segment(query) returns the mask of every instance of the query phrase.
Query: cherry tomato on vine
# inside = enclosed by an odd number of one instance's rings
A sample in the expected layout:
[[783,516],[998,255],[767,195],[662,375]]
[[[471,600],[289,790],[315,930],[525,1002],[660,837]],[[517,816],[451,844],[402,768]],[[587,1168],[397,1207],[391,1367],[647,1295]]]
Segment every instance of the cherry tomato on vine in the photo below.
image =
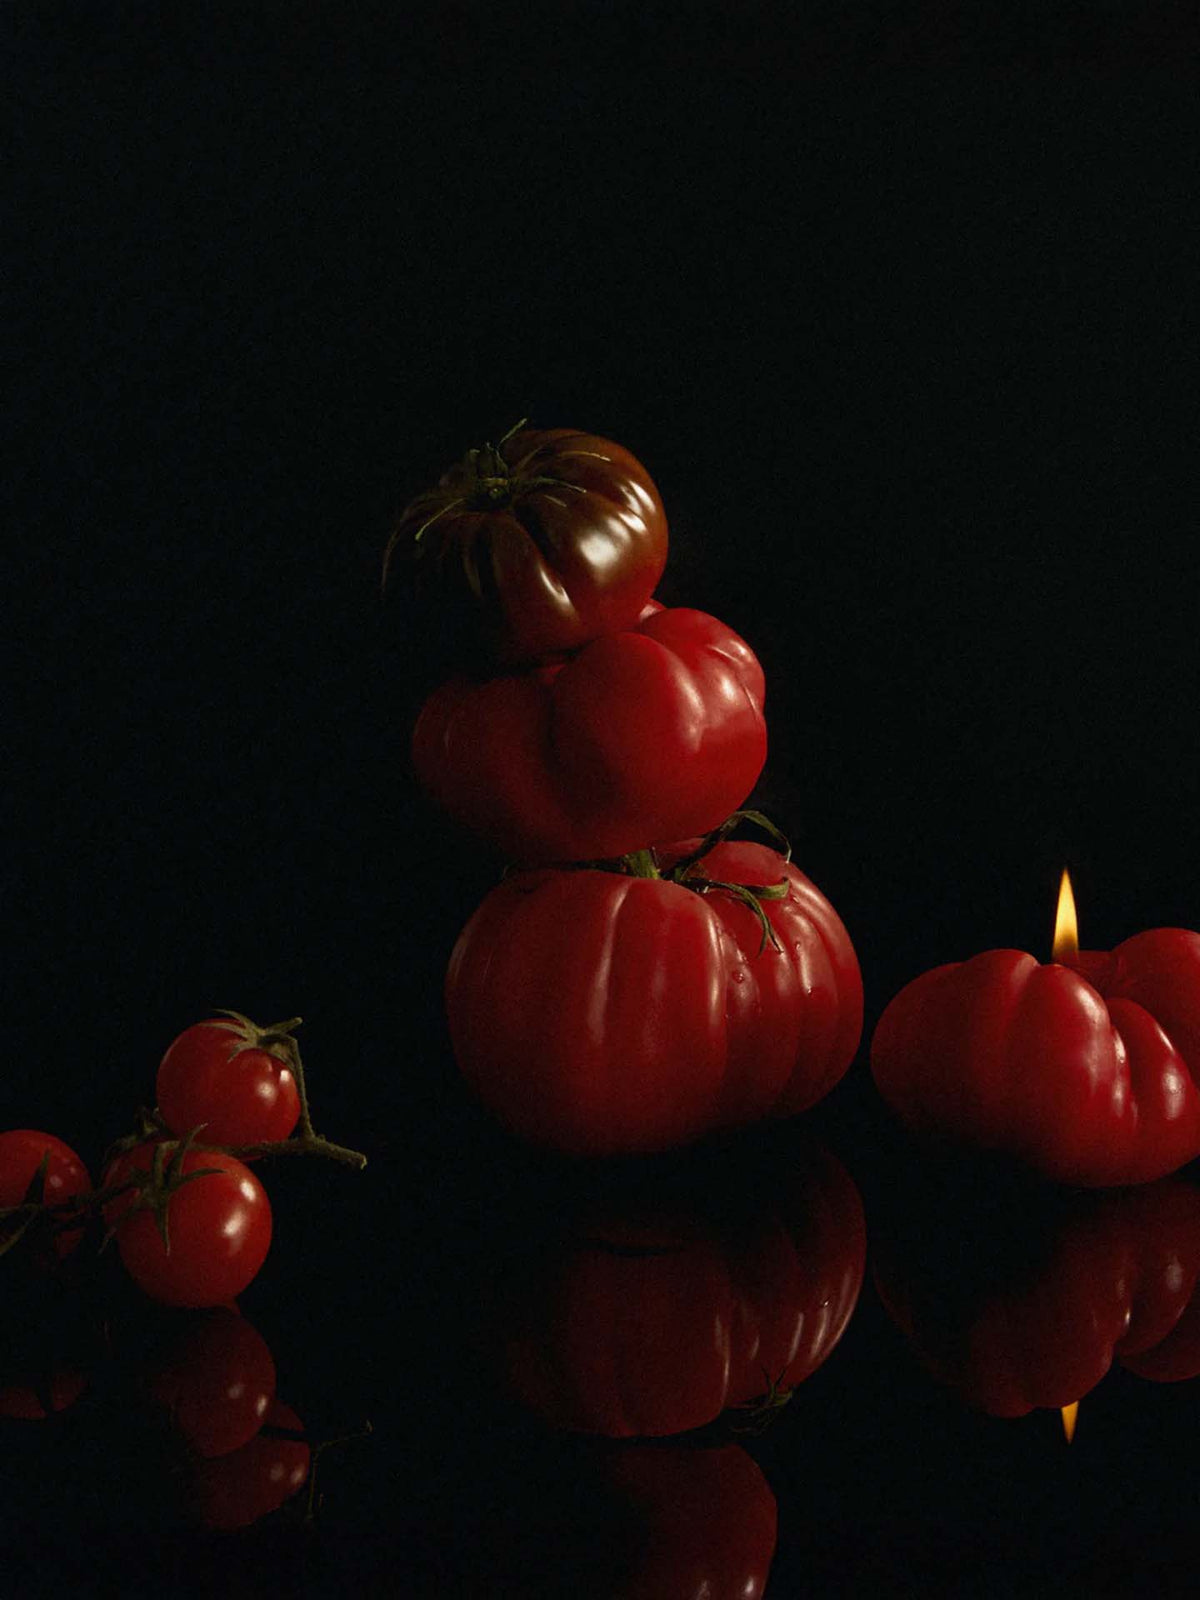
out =
[[[123,1197],[112,1205],[116,1243],[123,1264],[145,1293],[164,1304],[192,1307],[212,1307],[240,1294],[255,1277],[267,1255],[272,1235],[272,1209],[262,1184],[242,1161],[217,1149],[187,1149],[179,1166],[183,1181],[165,1203],[170,1249],[165,1247],[152,1209]],[[153,1145],[152,1140],[117,1158],[105,1174],[108,1183],[151,1170]]]
[[159,1066],[156,1084],[157,1108],[170,1129],[179,1136],[202,1123],[205,1143],[234,1145],[283,1140],[293,1132],[300,1114],[300,1099],[283,1035],[264,1030],[247,1021],[231,1018],[213,1018],[187,1028],[170,1044]]
[[[0,1209],[19,1206],[25,1202],[44,1156],[47,1161],[42,1197],[46,1204],[55,1205],[91,1189],[91,1180],[86,1167],[74,1150],[54,1135],[36,1130],[20,1129],[0,1133]],[[65,1257],[77,1247],[83,1235],[83,1225],[55,1234],[54,1249],[59,1258]],[[6,1235],[5,1226],[0,1222],[0,1243]]]

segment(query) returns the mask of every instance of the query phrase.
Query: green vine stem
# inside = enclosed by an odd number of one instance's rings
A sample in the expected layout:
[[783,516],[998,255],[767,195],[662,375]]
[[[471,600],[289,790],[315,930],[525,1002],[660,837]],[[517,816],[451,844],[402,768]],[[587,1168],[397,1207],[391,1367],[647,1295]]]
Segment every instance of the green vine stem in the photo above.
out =
[[[362,1171],[368,1164],[366,1154],[326,1139],[314,1130],[301,1055],[291,1030],[300,1025],[300,1017],[261,1030],[239,1012],[224,1010],[220,1012],[255,1032],[260,1043],[270,1043],[283,1049],[296,1084],[300,1104],[299,1133],[287,1139],[236,1145],[204,1144],[199,1137],[203,1123],[179,1138],[168,1129],[157,1110],[138,1112],[136,1132],[111,1144],[102,1161],[105,1169],[116,1155],[150,1139],[159,1139],[155,1152],[156,1171],[151,1178],[161,1183],[164,1161],[173,1160],[176,1167],[184,1149],[218,1151],[241,1159],[287,1155],[316,1155]],[[37,1220],[45,1217],[56,1233],[79,1227],[85,1218],[122,1195],[146,1187],[140,1178],[81,1192],[62,1201],[47,1203],[41,1197],[46,1161],[45,1157],[23,1203],[0,1209],[0,1258],[12,1249]],[[214,1169],[206,1169],[187,1176],[199,1177]]]
[[733,813],[717,828],[706,834],[695,849],[675,863],[665,874],[660,869],[657,855],[653,847],[633,852],[620,859],[617,870],[634,877],[664,880],[701,894],[717,891],[732,895],[752,910],[760,922],[761,936],[757,954],[762,955],[768,941],[777,951],[781,948],[775,930],[763,909],[762,902],[786,899],[790,885],[786,877],[771,885],[752,885],[708,878],[698,870],[707,855],[741,825],[750,823],[768,833],[780,847],[785,864],[791,860],[791,846],[786,836],[763,814],[754,810],[740,810]]

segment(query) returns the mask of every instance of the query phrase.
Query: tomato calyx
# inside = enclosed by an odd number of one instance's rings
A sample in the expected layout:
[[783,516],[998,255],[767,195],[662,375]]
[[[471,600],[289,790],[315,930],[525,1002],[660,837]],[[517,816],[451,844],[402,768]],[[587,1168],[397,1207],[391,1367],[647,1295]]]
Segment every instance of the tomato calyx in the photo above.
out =
[[180,1140],[160,1140],[153,1145],[149,1172],[141,1172],[114,1188],[109,1198],[132,1191],[131,1202],[108,1227],[101,1245],[103,1250],[131,1215],[143,1210],[151,1211],[165,1254],[170,1255],[169,1203],[174,1194],[189,1183],[207,1176],[220,1176],[224,1169],[217,1167],[201,1167],[185,1172],[183,1166],[185,1158],[195,1147],[195,1140],[203,1125],[189,1130]]
[[793,1387],[783,1386],[781,1373],[778,1377],[773,1376],[766,1367],[761,1367],[767,1386],[762,1395],[748,1402],[731,1407],[731,1411],[743,1414],[746,1420],[740,1423],[730,1422],[730,1431],[737,1434],[758,1436],[765,1432],[781,1411],[791,1400],[795,1391]]
[[249,1050],[261,1049],[291,1066],[290,1047],[294,1030],[301,1025],[303,1019],[299,1016],[265,1026],[257,1024],[244,1014],[228,1008],[215,1008],[220,1016],[231,1020],[222,1022],[213,1020],[208,1025],[234,1033],[240,1041],[231,1055],[235,1056]]
[[785,863],[791,860],[791,847],[785,835],[762,813],[752,810],[741,810],[734,813],[715,829],[705,835],[696,848],[663,871],[657,851],[653,847],[634,852],[622,858],[615,869],[631,876],[671,882],[701,895],[716,892],[728,893],[744,903],[758,918],[762,930],[757,954],[761,956],[768,942],[777,950],[782,947],[761,903],[785,899],[789,891],[788,879],[784,878],[771,885],[742,884],[708,877],[702,872],[702,864],[707,855],[741,825],[750,823],[768,833],[782,848],[781,854]]
[[[426,549],[425,536],[443,516],[456,509],[480,512],[494,511],[509,506],[535,489],[552,488],[583,494],[587,492],[582,486],[548,474],[523,471],[527,457],[512,464],[502,448],[527,425],[528,418],[521,418],[494,444],[489,441],[466,452],[457,476],[460,481],[440,485],[417,496],[403,511],[384,551],[381,588],[386,589],[391,562],[403,528],[416,518],[421,519],[412,537],[418,556]],[[476,598],[482,599],[482,585],[473,549],[463,549],[462,556],[465,573]]]

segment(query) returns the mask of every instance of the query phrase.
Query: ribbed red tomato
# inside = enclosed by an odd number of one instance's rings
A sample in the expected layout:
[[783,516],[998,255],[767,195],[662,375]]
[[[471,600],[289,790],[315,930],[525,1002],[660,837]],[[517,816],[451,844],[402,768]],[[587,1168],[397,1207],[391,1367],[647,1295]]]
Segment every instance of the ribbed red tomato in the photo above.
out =
[[644,467],[624,448],[598,436],[569,429],[519,429],[493,445],[472,451],[405,509],[388,545],[388,560],[398,554],[415,565],[416,582],[427,603],[466,606],[495,658],[507,662],[530,661],[548,653],[575,650],[593,638],[631,626],[656,586],[666,562],[668,534],[661,498]]
[[486,1104],[510,1127],[529,1139],[569,1152],[600,1154],[662,1150],[694,1141],[712,1130],[800,1112],[824,1096],[848,1068],[860,1039],[863,997],[859,966],[847,931],[826,897],[778,852],[756,843],[724,842],[707,851],[699,864],[710,882],[787,887],[782,898],[765,900],[760,908],[779,946],[767,942],[755,909],[729,891],[593,869],[540,869],[513,874],[489,894],[458,938],[445,980],[449,1025],[460,1069]]
[[652,606],[636,626],[590,643],[571,659],[480,682],[461,675],[440,686],[425,703],[414,730],[412,749],[416,773],[437,802],[465,826],[494,843],[509,860],[527,864],[605,859],[714,828],[746,800],[762,769],[767,750],[762,669],[748,645],[726,625],[700,611]]
[[934,969],[909,983],[886,1007],[871,1042],[871,1067],[881,1095],[916,1132],[1010,1153],[1058,1181],[1095,1186],[1146,1182],[1167,1175],[1200,1154],[1200,933],[1163,927],[1136,934],[1109,952],[1081,951],[1067,963],[1041,964],[1029,953],[1000,949]]

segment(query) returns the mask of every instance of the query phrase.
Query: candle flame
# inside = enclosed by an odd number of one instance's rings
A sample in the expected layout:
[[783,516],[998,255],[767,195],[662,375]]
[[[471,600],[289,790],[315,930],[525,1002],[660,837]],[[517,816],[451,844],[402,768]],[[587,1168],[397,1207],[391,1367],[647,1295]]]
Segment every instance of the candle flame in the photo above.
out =
[[1061,1408],[1062,1424],[1065,1437],[1068,1444],[1072,1442],[1074,1436],[1079,1405],[1079,1401]]
[[1061,878],[1056,914],[1052,950],[1052,959],[1057,962],[1068,962],[1078,953],[1079,945],[1076,907],[1071,883],[1068,872],[1064,867]]

